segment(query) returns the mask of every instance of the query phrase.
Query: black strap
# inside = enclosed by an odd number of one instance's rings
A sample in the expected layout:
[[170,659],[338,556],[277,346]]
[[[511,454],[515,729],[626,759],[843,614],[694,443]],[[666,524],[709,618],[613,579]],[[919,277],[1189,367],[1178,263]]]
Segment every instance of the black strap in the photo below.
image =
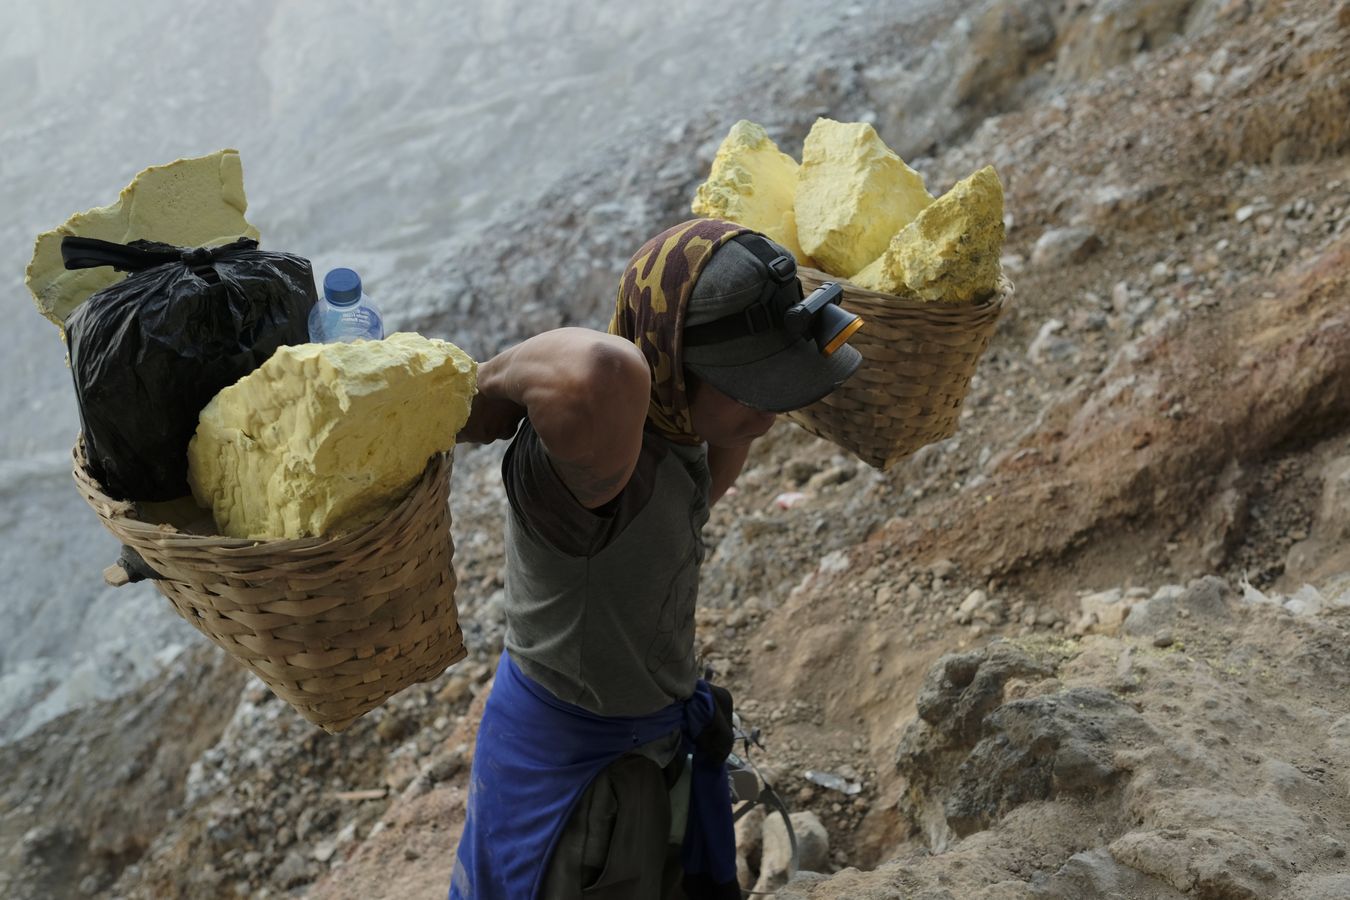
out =
[[138,272],[168,263],[181,262],[196,270],[218,260],[228,258],[242,252],[257,249],[258,241],[244,236],[229,244],[208,248],[182,248],[164,243],[140,240],[125,244],[74,236],[65,236],[60,244],[65,269],[81,269],[109,266],[119,271]]
[[796,276],[797,268],[795,259],[790,255],[781,253],[764,237],[755,233],[745,233],[732,238],[738,243],[752,253],[766,268],[771,279],[778,284],[786,284]]
[[[683,342],[685,346],[697,346],[715,344],[771,330],[788,307],[801,299],[802,291],[800,283],[796,276],[797,268],[795,259],[790,255],[779,252],[767,239],[757,233],[747,233],[731,238],[750,252],[764,265],[769,277],[758,299],[744,310],[710,322],[684,328]],[[774,315],[773,299],[781,294],[787,295]]]
[[758,301],[742,311],[707,323],[684,328],[684,346],[696,346],[721,343],[738,338],[770,330],[774,325],[767,307]]

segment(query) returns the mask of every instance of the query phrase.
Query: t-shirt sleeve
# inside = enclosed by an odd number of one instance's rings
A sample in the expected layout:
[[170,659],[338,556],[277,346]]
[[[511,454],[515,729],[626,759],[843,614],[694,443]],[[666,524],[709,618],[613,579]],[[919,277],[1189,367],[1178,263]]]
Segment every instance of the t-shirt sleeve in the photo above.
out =
[[600,508],[589,509],[577,501],[555,470],[542,441],[527,418],[522,424],[503,459],[502,472],[507,497],[516,516],[533,534],[566,555],[580,557],[595,556],[617,537],[651,497],[659,456],[651,441],[646,440],[633,475],[618,496]]

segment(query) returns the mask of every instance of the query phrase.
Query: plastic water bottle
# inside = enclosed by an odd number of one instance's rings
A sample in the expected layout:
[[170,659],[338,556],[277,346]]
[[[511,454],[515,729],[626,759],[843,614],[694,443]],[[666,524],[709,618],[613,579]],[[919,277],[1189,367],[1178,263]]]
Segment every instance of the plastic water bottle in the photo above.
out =
[[363,293],[359,275],[351,269],[338,268],[327,272],[323,284],[323,295],[313,307],[308,320],[308,329],[311,342],[320,343],[348,342],[361,339],[378,340],[384,337],[382,318],[368,295]]

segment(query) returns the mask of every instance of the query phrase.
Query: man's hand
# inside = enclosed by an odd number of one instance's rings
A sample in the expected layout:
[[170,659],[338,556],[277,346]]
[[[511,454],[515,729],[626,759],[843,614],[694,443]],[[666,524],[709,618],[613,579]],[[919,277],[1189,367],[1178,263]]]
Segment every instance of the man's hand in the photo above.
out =
[[482,444],[512,438],[517,431],[520,421],[525,415],[525,408],[511,400],[498,396],[489,396],[480,391],[473,398],[470,416],[456,437],[457,442]]

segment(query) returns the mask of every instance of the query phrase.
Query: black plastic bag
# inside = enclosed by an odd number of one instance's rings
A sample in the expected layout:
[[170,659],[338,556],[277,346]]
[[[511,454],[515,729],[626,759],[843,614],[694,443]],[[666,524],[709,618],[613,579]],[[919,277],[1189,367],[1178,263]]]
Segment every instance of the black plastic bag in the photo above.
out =
[[259,251],[255,240],[244,238],[223,247],[186,249],[145,240],[123,244],[66,236],[61,250],[68,270],[108,265],[134,274],[88,298],[64,323],[90,470],[111,497],[158,502],[187,495],[187,446],[197,427],[200,410],[222,389],[257,368],[280,346],[308,342],[307,316],[316,299],[311,264],[299,255]]

